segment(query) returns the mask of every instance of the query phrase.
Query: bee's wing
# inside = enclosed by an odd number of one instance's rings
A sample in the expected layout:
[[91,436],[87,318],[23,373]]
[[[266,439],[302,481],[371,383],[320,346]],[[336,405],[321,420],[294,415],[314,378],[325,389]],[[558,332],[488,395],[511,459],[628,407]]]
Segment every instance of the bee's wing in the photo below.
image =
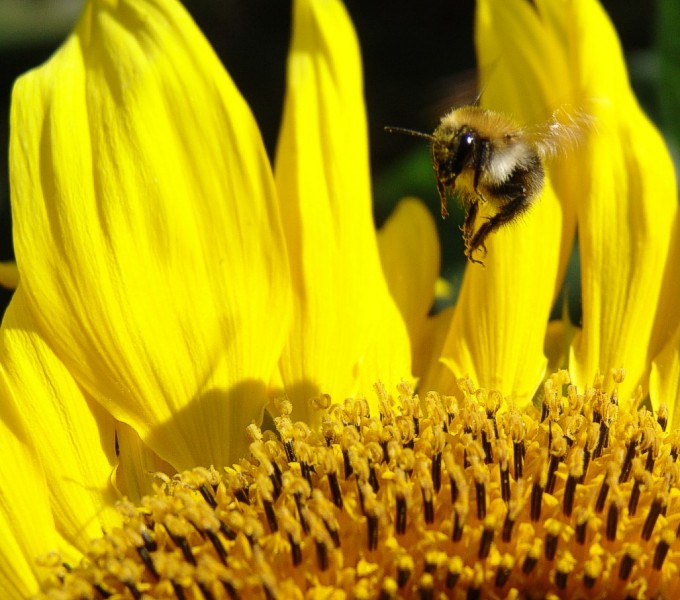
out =
[[529,127],[525,131],[526,137],[536,148],[542,159],[549,159],[573,151],[585,138],[589,132],[594,128],[595,120],[593,116],[583,110],[568,106],[563,106],[554,111],[550,120],[544,123]]

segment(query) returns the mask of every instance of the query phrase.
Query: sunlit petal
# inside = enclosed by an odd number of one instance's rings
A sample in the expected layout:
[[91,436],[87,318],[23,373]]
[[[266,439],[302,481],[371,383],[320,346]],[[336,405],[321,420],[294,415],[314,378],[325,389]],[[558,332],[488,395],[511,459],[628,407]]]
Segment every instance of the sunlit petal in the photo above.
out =
[[91,538],[118,521],[118,516],[112,506],[119,497],[109,480],[115,463],[115,431],[113,418],[82,391],[62,364],[37,333],[23,293],[23,289],[19,287],[3,322],[0,350],[2,354],[0,373],[6,387],[7,397],[3,399],[3,410],[14,410],[29,433],[36,458],[44,471],[55,521],[57,529],[70,544],[83,549]]
[[[494,239],[489,240],[485,269],[476,264],[467,268],[451,326],[442,354],[444,362],[457,377],[468,377],[481,385],[510,394],[519,401],[529,401],[543,377],[547,363],[543,350],[546,326],[554,296],[554,282],[558,271],[561,212],[559,204],[551,188],[547,186],[540,201],[525,219],[494,234]],[[552,235],[544,238],[546,230]]]
[[[575,164],[567,154],[545,164],[550,175],[542,193],[528,212],[504,229],[493,234],[487,243],[486,270],[472,264],[467,268],[452,325],[443,352],[443,361],[457,377],[466,376],[486,387],[502,390],[519,400],[529,400],[544,375],[546,364],[543,346],[549,312],[565,271],[574,231],[573,189],[558,175],[552,177],[559,169],[568,170]],[[482,0],[478,2],[476,35],[479,61],[483,73],[481,101],[483,105],[509,116],[523,126],[539,129],[549,121],[555,110],[576,100],[571,83],[567,49],[562,44],[568,24],[564,15],[542,3],[538,7],[522,0],[508,1]]]
[[304,400],[322,391],[339,398],[369,389],[378,378],[391,385],[410,375],[409,343],[405,327],[387,288],[382,272],[372,218],[367,139],[360,60],[356,37],[344,7],[337,1],[296,0],[295,4],[293,43],[289,59],[286,99],[281,134],[277,150],[276,179],[292,265],[295,293],[295,316],[288,344],[280,362],[281,377],[289,397],[296,399],[296,411],[304,411]]
[[37,592],[41,575],[34,561],[35,557],[59,546],[59,537],[50,511],[48,489],[41,469],[35,458],[33,448],[21,418],[14,410],[14,406],[6,402],[8,392],[4,380],[0,376],[0,396],[2,400],[2,417],[0,421],[0,455],[4,458],[0,462],[0,484],[2,488],[0,500],[0,586],[4,597],[11,599],[24,599]]
[[585,93],[600,101],[593,105],[598,135],[590,136],[587,148],[588,164],[583,176],[589,187],[578,203],[579,242],[581,255],[583,309],[583,331],[574,341],[570,363],[578,384],[583,385],[597,369],[604,373],[615,367],[626,367],[627,377],[620,389],[621,396],[628,396],[641,383],[645,388],[649,362],[667,339],[658,336],[651,348],[650,338],[654,325],[655,307],[659,300],[669,253],[671,236],[677,216],[676,184],[671,160],[662,138],[641,110],[630,88],[620,47],[614,29],[600,5],[593,0],[578,0],[574,14],[575,56],[577,72]]
[[205,39],[179,4],[162,0],[95,0],[87,5],[75,32],[45,66],[21,78],[14,89],[12,114],[11,175],[17,259],[30,308],[42,333],[84,387],[118,419],[129,423],[158,454],[178,468],[200,463],[227,464],[245,449],[244,426],[260,417],[265,401],[265,383],[269,380],[282,346],[288,312],[288,271],[274,185],[259,133],[250,112]]
[[680,365],[680,301],[680,278],[676,267],[680,264],[680,236],[678,230],[680,221],[676,218],[675,229],[672,234],[671,248],[667,262],[659,301],[656,308],[656,317],[650,343],[650,351],[653,352],[663,343],[662,349],[653,354],[649,385],[650,398],[655,409],[661,403],[665,403],[669,411],[669,420],[673,428],[678,428],[680,416]]

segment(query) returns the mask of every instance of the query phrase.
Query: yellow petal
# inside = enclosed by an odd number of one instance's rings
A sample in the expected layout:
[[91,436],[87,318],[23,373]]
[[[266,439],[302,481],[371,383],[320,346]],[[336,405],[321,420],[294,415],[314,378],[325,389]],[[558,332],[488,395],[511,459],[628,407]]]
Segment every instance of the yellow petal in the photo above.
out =
[[680,401],[680,301],[680,279],[677,275],[677,266],[680,262],[680,234],[678,230],[680,223],[676,216],[675,228],[672,234],[671,248],[667,262],[662,285],[661,296],[657,305],[654,326],[650,343],[650,351],[653,357],[649,383],[649,389],[652,405],[656,409],[660,403],[665,403],[669,411],[669,422],[673,428],[678,428],[680,416],[678,405]]
[[11,261],[0,262],[0,285],[3,287],[13,289],[17,287],[19,280],[19,273],[15,262]]
[[136,431],[124,423],[115,422],[115,441],[117,465],[111,477],[112,484],[121,497],[126,497],[134,502],[139,502],[143,496],[154,494],[154,485],[158,483],[155,477],[157,473],[173,474],[173,468],[159,457],[142,441]]
[[58,547],[59,540],[49,506],[48,489],[41,469],[32,451],[32,445],[20,416],[15,411],[14,406],[7,402],[8,394],[4,379],[0,375],[0,399],[1,403],[0,434],[0,479],[1,490],[0,499],[0,586],[4,597],[13,600],[25,599],[37,593],[41,574],[33,559],[37,556]]
[[364,108],[360,59],[355,34],[345,9],[339,1],[297,0],[294,6],[294,38],[288,64],[287,92],[275,171],[293,273],[295,296],[295,313],[291,334],[280,364],[281,378],[289,396],[296,401],[297,417],[304,416],[304,400],[323,391],[341,399],[356,392],[367,391],[379,377],[389,387],[410,374],[409,343],[406,330],[383,277],[372,218],[366,124]]
[[512,395],[518,402],[526,402],[532,397],[544,374],[547,362],[543,352],[543,345],[560,259],[560,246],[561,212],[559,203],[549,183],[540,200],[525,218],[498,232],[489,241],[485,268],[475,265],[467,266],[451,326],[442,353],[442,360],[452,371],[456,377],[468,377],[477,385]]
[[671,269],[677,274],[677,264],[668,264],[671,235],[677,216],[676,185],[672,163],[661,136],[640,109],[630,88],[620,47],[611,23],[599,4],[591,0],[579,0],[573,16],[578,43],[575,50],[577,72],[585,92],[599,100],[594,106],[597,130],[583,150],[590,168],[582,175],[589,188],[578,203],[578,220],[582,278],[583,314],[582,332],[574,341],[570,363],[578,385],[585,385],[597,370],[606,373],[612,368],[625,367],[628,376],[619,389],[621,397],[628,397],[641,383],[645,388],[649,362],[668,338],[668,333],[650,341],[665,271]]
[[[109,480],[116,460],[114,424],[113,418],[82,391],[62,364],[36,332],[31,314],[27,309],[23,288],[19,286],[3,322],[0,341],[1,362],[0,373],[7,393],[3,400],[3,410],[13,410],[29,434],[34,453],[33,460],[42,467],[50,496],[33,500],[33,504],[48,504],[51,508],[57,529],[69,544],[84,550],[89,540],[119,521],[119,516],[112,506],[119,497]],[[58,548],[43,547],[43,553]]]
[[[479,0],[477,4],[475,35],[479,66],[482,74],[481,98],[483,105],[512,117],[522,126],[541,132],[552,121],[555,111],[562,112],[567,118],[576,116],[589,109],[592,99],[584,95],[573,75],[573,61],[569,39],[574,35],[569,8],[572,3],[543,0],[534,3],[523,0]],[[541,281],[554,285],[556,294],[564,277],[574,240],[576,203],[583,193],[580,178],[573,177],[573,173],[583,171],[583,164],[577,143],[566,144],[563,152],[555,159],[547,160],[545,166],[550,175],[552,186],[561,204],[561,215],[557,221],[545,222],[530,233],[540,248],[545,244],[559,244],[559,263],[556,278]],[[496,252],[516,254],[514,246],[515,236],[509,236],[504,246],[498,239]],[[584,126],[583,138],[589,133]]]
[[83,386],[118,419],[129,423],[158,454],[178,468],[199,464],[227,464],[245,449],[247,441],[242,427],[260,416],[265,402],[265,385],[275,367],[284,340],[289,306],[289,275],[273,180],[253,116],[208,44],[179,3],[168,0],[90,0],[74,33],[46,65],[20,79],[12,96],[11,179],[17,261],[31,310],[45,338]]
[[453,372],[442,361],[442,349],[446,341],[454,314],[454,307],[450,306],[427,319],[422,336],[422,343],[419,349],[419,359],[424,366],[423,371],[415,371],[419,378],[418,387],[419,392],[437,391],[443,393],[457,394],[459,390]]
[[430,348],[430,339],[423,339],[428,313],[431,309],[440,266],[440,252],[437,233],[433,217],[425,205],[417,199],[409,198],[401,201],[378,233],[378,242],[382,266],[391,294],[399,308],[408,330],[413,357],[413,371],[416,376],[421,375],[427,366],[422,354]]
[[[572,150],[546,163],[547,179],[543,192],[526,214],[489,238],[485,270],[473,264],[467,268],[451,328],[443,352],[443,360],[457,377],[467,376],[479,385],[500,390],[523,402],[530,399],[544,375],[546,364],[543,347],[549,313],[564,275],[575,232],[575,203],[581,189],[571,174],[580,168],[579,156]],[[482,74],[482,104],[511,117],[523,126],[539,129],[546,126],[557,109],[580,111],[584,101],[573,78],[568,44],[569,23],[563,3],[549,2],[529,3],[523,0],[479,0],[476,21],[476,41]]]
[[680,425],[680,411],[677,406],[680,401],[680,329],[677,329],[674,336],[654,359],[652,364],[649,383],[650,398],[655,409],[663,402],[667,407],[669,414],[669,421],[668,430],[672,431]]

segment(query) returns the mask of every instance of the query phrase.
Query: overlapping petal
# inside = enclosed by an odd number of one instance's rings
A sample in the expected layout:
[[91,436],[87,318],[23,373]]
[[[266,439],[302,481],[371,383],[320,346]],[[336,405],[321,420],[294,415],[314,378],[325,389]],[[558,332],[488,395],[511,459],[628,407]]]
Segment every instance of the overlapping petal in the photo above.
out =
[[[546,364],[543,347],[548,316],[565,270],[574,230],[574,209],[568,206],[572,190],[559,179],[549,178],[542,195],[528,213],[508,227],[494,234],[487,243],[486,270],[474,264],[467,268],[450,330],[443,351],[443,361],[457,377],[466,376],[482,386],[501,390],[521,401],[531,397],[543,377]],[[537,128],[548,122],[555,108],[575,102],[570,82],[570,66],[566,50],[560,43],[567,25],[563,18],[556,23],[540,13],[543,3],[538,8],[523,0],[479,0],[477,10],[476,37],[479,63],[483,72],[481,104],[511,117],[526,127]],[[559,169],[572,170],[575,163],[573,157],[564,156],[547,165],[551,175]],[[555,27],[561,27],[561,35],[556,35]]]
[[[653,356],[649,382],[649,392],[652,403],[655,408],[664,403],[668,407],[670,427],[677,428],[680,424],[680,411],[678,406],[680,402],[680,301],[680,279],[677,274],[677,267],[680,262],[680,219],[676,218],[675,227],[672,233],[671,249],[666,264],[660,299],[656,307],[654,328],[649,346],[651,352],[658,351]],[[661,350],[657,350],[662,343]]]
[[429,350],[433,343],[427,326],[428,314],[432,307],[434,292],[440,269],[440,251],[437,233],[433,217],[423,203],[413,198],[402,199],[386,222],[378,232],[378,242],[382,266],[391,294],[400,310],[408,331],[413,357],[413,372],[418,376],[425,372],[431,358]]
[[208,44],[181,6],[168,0],[94,0],[87,4],[75,32],[45,66],[25,76],[17,83],[12,100],[11,177],[17,259],[28,305],[39,331],[83,386],[119,420],[129,423],[156,452],[178,469],[198,464],[227,464],[245,450],[245,425],[260,417],[266,398],[265,384],[273,372],[284,339],[289,309],[289,273],[272,175],[255,123],[247,107]]
[[280,362],[281,378],[287,394],[295,401],[296,417],[305,417],[304,402],[312,396],[324,391],[336,399],[367,390],[380,378],[389,386],[410,375],[409,342],[404,324],[388,291],[381,268],[372,218],[367,136],[360,58],[355,34],[345,10],[340,1],[316,2],[297,0],[295,4],[293,42],[288,64],[287,92],[275,171],[292,270],[295,300],[292,330]]
[[[26,598],[37,592],[41,576],[40,571],[34,559],[48,548],[58,546],[59,539],[50,509],[48,490],[41,467],[35,458],[34,448],[20,417],[10,405],[3,408],[3,417],[0,421],[0,451],[3,459],[0,463],[0,479],[3,483],[3,490],[0,496],[0,538],[2,542],[0,549],[0,588],[5,596],[13,600]],[[5,382],[0,377],[0,392],[5,398],[7,391]]]
[[[112,507],[119,497],[110,481],[116,459],[114,444],[114,419],[86,395],[36,331],[22,289],[18,288],[3,322],[0,340],[0,389],[4,430],[0,434],[0,442],[3,446],[3,470],[14,472],[0,474],[0,479],[12,485],[3,485],[2,500],[3,508],[13,504],[13,509],[7,511],[11,531],[3,536],[1,564],[14,564],[23,557],[24,568],[15,567],[19,575],[29,569],[39,576],[35,558],[57,550],[64,559],[78,558],[77,549],[83,550],[92,538],[119,522],[119,516]],[[13,540],[23,545],[22,552],[16,552]],[[10,452],[7,445],[21,445]],[[26,582],[30,577],[20,576]]]
[[662,137],[641,110],[630,87],[620,46],[614,29],[600,5],[593,0],[573,0],[570,15],[572,43],[575,49],[575,67],[582,93],[597,100],[593,105],[598,134],[590,136],[583,179],[589,186],[577,203],[582,276],[583,326],[572,347],[570,366],[580,386],[588,382],[594,372],[624,366],[627,372],[626,380],[620,388],[621,396],[628,397],[639,384],[646,388],[650,361],[659,351],[670,335],[652,335],[664,278],[669,279],[668,269],[678,268],[668,263],[672,232],[677,218],[677,193],[673,166]]

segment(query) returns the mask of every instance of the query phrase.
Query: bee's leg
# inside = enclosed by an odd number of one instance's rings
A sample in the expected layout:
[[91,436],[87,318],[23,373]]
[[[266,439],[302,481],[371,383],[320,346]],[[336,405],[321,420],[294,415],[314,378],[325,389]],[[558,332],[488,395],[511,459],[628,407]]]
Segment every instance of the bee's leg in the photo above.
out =
[[471,257],[472,253],[481,248],[486,256],[486,249],[485,242],[489,235],[504,225],[514,220],[531,206],[531,202],[527,197],[526,192],[523,186],[519,186],[519,193],[509,202],[502,207],[496,214],[488,218],[486,222],[482,223],[477,231],[467,245],[466,256],[473,262],[479,262],[481,261],[472,261]]
[[[466,248],[465,255],[469,262],[479,264],[483,267],[485,267],[483,260],[477,259],[473,257],[473,250],[469,248]],[[482,258],[486,258],[486,246],[482,243],[481,247],[483,250]]]
[[469,204],[467,210],[464,223],[462,228],[463,238],[467,247],[473,234],[475,220],[478,212],[479,204],[478,200],[472,200]]
[[446,185],[437,177],[437,187],[439,194],[440,198],[441,214],[442,219],[445,219],[448,215],[446,191]]

